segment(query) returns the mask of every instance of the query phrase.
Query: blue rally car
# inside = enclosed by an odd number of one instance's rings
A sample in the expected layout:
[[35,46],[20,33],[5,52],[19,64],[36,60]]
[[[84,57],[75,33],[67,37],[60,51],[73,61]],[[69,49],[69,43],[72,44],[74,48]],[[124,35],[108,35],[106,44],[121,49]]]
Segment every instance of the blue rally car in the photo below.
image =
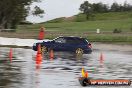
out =
[[47,52],[52,49],[52,50],[57,51],[62,51],[75,52],[77,54],[90,54],[92,51],[91,47],[92,49],[92,47],[90,43],[84,38],[76,37],[58,37],[56,38],[51,41],[46,42],[44,41],[40,43],[41,42],[35,43],[33,45],[33,50],[37,51],[38,44],[42,45],[41,46],[41,50],[44,52]]

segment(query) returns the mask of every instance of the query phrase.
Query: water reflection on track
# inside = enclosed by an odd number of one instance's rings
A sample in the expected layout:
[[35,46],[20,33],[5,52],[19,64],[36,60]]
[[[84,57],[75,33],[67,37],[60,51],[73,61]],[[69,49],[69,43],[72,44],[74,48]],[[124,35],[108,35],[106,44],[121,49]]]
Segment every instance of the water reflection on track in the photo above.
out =
[[[110,51],[106,51],[94,50],[92,54],[86,54],[82,56],[78,56],[74,54],[68,53],[59,52],[55,53],[54,59],[50,59],[49,54],[44,54],[43,57],[42,63],[38,65],[37,66],[35,62],[36,52],[32,51],[31,49],[13,48],[13,55],[12,62],[10,62],[9,57],[9,52],[10,48],[2,47],[0,49],[0,88],[82,88],[78,81],[78,78],[81,74],[81,68],[83,67],[89,72],[89,76],[93,79],[132,79],[132,63],[132,53],[130,52]],[[132,86],[126,86],[124,87],[117,86],[111,88],[131,88]],[[102,51],[103,57],[103,59],[99,59]],[[107,88],[102,86],[98,88]],[[97,88],[95,87],[89,87],[92,88]]]

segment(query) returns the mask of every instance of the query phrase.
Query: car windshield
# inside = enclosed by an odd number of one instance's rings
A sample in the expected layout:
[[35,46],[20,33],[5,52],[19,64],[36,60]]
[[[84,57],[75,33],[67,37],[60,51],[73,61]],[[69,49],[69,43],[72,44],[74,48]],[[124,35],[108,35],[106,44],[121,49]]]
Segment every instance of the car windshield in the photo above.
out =
[[86,43],[88,43],[88,40],[86,38],[82,38],[82,40]]

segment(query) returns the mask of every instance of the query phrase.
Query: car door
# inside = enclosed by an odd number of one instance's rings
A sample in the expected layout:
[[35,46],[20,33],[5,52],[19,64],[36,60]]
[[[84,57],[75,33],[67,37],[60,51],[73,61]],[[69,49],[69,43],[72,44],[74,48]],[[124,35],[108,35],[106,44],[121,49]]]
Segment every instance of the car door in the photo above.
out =
[[56,51],[64,51],[65,49],[64,45],[65,45],[66,40],[62,37],[60,38],[58,38],[54,40],[53,50],[54,49]]
[[74,51],[77,45],[77,44],[74,38],[66,38],[66,44],[65,42],[64,47],[65,51]]

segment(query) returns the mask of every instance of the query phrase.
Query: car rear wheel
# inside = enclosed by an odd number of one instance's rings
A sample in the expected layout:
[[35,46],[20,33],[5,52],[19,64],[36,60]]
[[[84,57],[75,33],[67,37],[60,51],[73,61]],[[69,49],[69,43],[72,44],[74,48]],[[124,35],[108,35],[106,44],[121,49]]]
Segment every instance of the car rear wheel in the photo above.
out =
[[84,49],[78,48],[76,50],[76,54],[83,54],[84,53],[83,50]]
[[48,52],[47,47],[46,46],[42,46],[41,48],[41,52],[44,53]]

